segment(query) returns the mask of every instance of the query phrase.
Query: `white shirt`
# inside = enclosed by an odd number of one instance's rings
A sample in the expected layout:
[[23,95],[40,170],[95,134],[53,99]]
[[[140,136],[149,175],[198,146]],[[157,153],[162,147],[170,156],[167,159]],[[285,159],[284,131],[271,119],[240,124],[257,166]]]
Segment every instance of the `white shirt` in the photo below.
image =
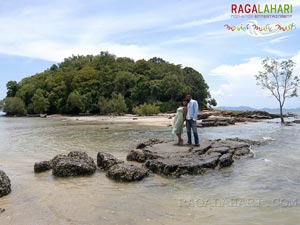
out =
[[198,102],[195,100],[191,99],[187,106],[187,112],[186,119],[188,120],[192,119],[196,121],[198,117]]

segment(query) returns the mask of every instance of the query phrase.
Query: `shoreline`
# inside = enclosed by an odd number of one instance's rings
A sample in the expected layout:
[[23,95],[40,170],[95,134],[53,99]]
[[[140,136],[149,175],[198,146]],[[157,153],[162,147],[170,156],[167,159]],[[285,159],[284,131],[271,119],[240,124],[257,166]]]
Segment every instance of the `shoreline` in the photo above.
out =
[[[173,120],[175,116],[175,113],[164,113],[166,114],[161,113],[161,114],[150,116],[139,116],[131,114],[127,114],[120,116],[97,115],[83,116],[72,116],[56,114],[47,116],[47,118],[57,118],[63,120],[71,121],[86,122],[95,122],[101,124],[128,124],[144,126],[168,127],[172,127]],[[259,122],[257,121],[241,121],[229,125],[240,125],[251,122]],[[199,119],[197,120],[198,128],[204,127],[203,124],[203,119]],[[212,118],[217,119],[222,119],[222,117],[214,116],[212,116]]]
[[160,114],[152,116],[138,116],[131,114],[127,114],[120,116],[95,115],[87,116],[69,116],[56,114],[47,116],[47,118],[56,118],[63,119],[71,121],[90,122],[94,122],[106,124],[133,124],[138,125],[151,126],[168,127],[172,126],[173,118],[175,114],[176,113],[169,113],[167,114]]
[[[54,119],[58,119],[68,121],[89,122],[93,122],[101,124],[128,124],[146,126],[167,127],[171,127],[173,123],[174,118],[176,114],[175,112],[171,112],[167,113],[160,113],[156,115],[148,116],[140,116],[132,114],[125,114],[120,116],[112,115],[86,114],[78,115],[74,115],[52,114],[53,115],[41,114],[29,115],[26,117],[50,118]],[[197,125],[199,128],[204,127],[213,127],[226,126],[239,125],[247,123],[251,123],[278,118],[281,116],[278,114],[273,114],[263,111],[249,111],[213,110],[202,110],[198,115]],[[291,115],[296,119],[298,115]]]

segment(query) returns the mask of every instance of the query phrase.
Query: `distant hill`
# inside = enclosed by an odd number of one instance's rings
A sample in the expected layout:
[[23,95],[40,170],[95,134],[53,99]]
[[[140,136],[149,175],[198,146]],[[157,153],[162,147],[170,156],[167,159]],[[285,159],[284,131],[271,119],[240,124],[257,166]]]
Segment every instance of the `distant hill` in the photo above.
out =
[[[215,109],[226,110],[256,110],[260,110],[265,111],[271,113],[279,114],[280,111],[279,108],[265,108],[259,109],[246,106],[233,107],[223,106],[218,106],[220,107],[215,107]],[[284,109],[284,113],[289,113],[300,114],[300,108],[286,108],[288,109]]]

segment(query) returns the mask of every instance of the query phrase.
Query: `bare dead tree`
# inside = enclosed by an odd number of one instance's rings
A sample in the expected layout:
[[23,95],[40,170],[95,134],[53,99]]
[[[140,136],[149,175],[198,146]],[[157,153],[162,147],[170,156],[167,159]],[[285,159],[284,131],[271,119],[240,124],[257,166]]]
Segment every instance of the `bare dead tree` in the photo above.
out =
[[280,109],[281,123],[284,123],[283,108],[287,98],[297,97],[298,95],[297,91],[300,86],[300,81],[299,76],[293,75],[293,70],[296,64],[291,60],[281,61],[273,59],[267,59],[262,60],[263,71],[259,71],[259,75],[255,75],[257,81],[257,85],[261,86],[264,89],[268,89],[271,93],[276,99],[279,103]]

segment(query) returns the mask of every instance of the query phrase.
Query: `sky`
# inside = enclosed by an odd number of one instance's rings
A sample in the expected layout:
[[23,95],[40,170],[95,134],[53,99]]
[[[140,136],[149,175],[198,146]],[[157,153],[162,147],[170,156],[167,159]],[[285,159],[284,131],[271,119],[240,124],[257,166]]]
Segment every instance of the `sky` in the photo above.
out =
[[[102,51],[106,51],[119,57],[129,57],[135,60],[156,57],[160,57],[172,63],[192,67],[202,74],[209,87],[212,97],[216,99],[219,106],[248,106],[256,108],[278,108],[278,103],[267,91],[256,85],[255,75],[262,69],[261,63],[264,58],[291,59],[297,63],[293,73],[300,75],[300,0],[281,1],[282,4],[292,4],[293,11],[289,18],[232,18],[231,4],[245,4],[250,2],[257,5],[274,4],[279,1],[262,1],[258,0],[246,1],[212,0],[208,1],[190,0],[93,0],[86,1],[76,0],[55,0],[49,1],[39,0],[12,0],[0,2],[0,100],[6,96],[6,83],[11,80],[19,81],[23,78],[43,71],[53,64],[61,62],[64,58],[74,55],[98,54]],[[294,23],[297,28],[284,32],[261,33],[252,31],[233,31],[226,29],[226,24],[230,27],[248,23],[262,26],[280,24],[284,26]],[[300,107],[300,97],[286,100],[285,108],[291,108]]]

